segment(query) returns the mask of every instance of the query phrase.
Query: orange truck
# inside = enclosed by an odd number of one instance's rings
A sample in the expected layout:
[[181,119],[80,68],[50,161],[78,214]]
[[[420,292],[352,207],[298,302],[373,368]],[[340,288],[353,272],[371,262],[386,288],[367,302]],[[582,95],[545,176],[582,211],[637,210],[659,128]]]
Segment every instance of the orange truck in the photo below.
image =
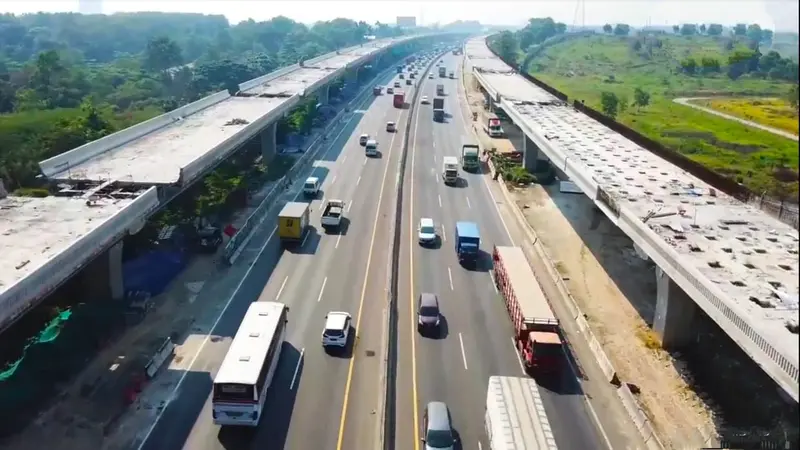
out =
[[495,246],[493,250],[494,278],[498,290],[502,296],[515,330],[515,344],[527,373],[532,376],[556,372],[560,369],[564,356],[559,321],[555,316],[521,248],[508,246]]
[[396,108],[403,108],[404,106],[404,92],[395,90],[393,98],[393,106]]

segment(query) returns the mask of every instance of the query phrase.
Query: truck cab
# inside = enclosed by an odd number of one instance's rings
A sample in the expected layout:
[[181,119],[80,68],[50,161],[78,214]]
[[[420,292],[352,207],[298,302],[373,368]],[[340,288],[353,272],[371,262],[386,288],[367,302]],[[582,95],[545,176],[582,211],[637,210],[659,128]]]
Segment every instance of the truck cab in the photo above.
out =
[[455,249],[459,262],[463,265],[469,265],[474,267],[477,263],[480,250],[480,237],[477,225],[473,222],[457,222],[455,229]]
[[487,118],[486,125],[484,126],[484,130],[489,137],[494,138],[502,138],[504,135],[504,131],[501,125],[500,119],[494,114],[490,114]]
[[436,97],[433,101],[433,120],[439,122],[444,122],[445,117],[444,102],[444,98],[440,97]]
[[445,184],[451,184],[455,185],[458,181],[458,162],[457,157],[447,156],[443,158],[443,162],[442,177]]
[[441,65],[438,69],[438,73],[440,78],[444,78],[446,75],[446,67],[442,66]]
[[462,144],[461,156],[461,160],[462,166],[465,171],[473,171],[477,170],[480,166],[480,150],[478,145],[473,143],[466,142]]

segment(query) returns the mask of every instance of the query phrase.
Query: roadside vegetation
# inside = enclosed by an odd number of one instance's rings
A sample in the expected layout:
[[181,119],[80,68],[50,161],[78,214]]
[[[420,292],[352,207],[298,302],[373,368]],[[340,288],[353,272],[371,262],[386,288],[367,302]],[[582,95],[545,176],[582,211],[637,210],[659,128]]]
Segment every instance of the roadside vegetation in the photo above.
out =
[[[676,26],[670,30],[634,31],[626,24],[606,25],[602,32],[583,36],[565,34],[548,19],[531,19],[529,26],[515,33],[504,32],[491,43],[494,49],[508,60],[518,61],[523,69],[574,99],[583,100],[587,105],[706,166],[745,185],[755,192],[763,192],[782,199],[796,199],[798,194],[798,154],[796,142],[782,137],[675,103],[672,99],[684,97],[765,97],[787,103],[795,112],[796,123],[798,65],[795,58],[788,58],[775,51],[766,51],[779,36],[756,25],[738,24],[729,29],[717,24]],[[745,109],[755,122],[776,114],[765,106],[768,100]],[[780,36],[784,50],[787,37]],[[548,31],[536,33],[535,29]]]
[[723,97],[721,98],[704,98],[692,100],[691,103],[702,106],[743,119],[751,121],[798,135],[798,109],[795,101],[781,98],[729,98]]

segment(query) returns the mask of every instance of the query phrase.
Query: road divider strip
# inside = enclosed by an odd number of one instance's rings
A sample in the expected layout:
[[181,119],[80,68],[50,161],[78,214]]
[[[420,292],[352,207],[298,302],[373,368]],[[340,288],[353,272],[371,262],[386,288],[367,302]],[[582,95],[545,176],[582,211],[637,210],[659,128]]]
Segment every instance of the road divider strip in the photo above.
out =
[[379,439],[379,448],[383,450],[391,450],[395,449],[396,433],[396,399],[398,320],[397,308],[401,237],[402,237],[403,187],[411,131],[419,95],[422,86],[431,68],[443,54],[439,54],[432,59],[420,76],[409,103],[409,109],[398,166],[398,171],[396,179],[396,200],[393,218],[390,222],[390,233],[392,237],[389,260],[387,303],[384,328],[387,332],[383,344],[383,366],[382,371],[383,385],[381,402],[382,402]]
[[346,115],[352,113],[351,109],[354,104],[359,104],[364,101],[367,93],[372,93],[373,84],[376,80],[388,75],[391,70],[395,70],[393,66],[374,77],[350,102],[348,102],[310,144],[304,153],[280,179],[275,182],[272,188],[245,221],[244,225],[234,234],[225,246],[223,253],[223,260],[229,265],[233,265],[260,226],[264,221],[274,205],[275,200],[289,187],[288,183],[314,159],[325,146],[320,146],[312,152],[312,148],[324,137],[327,137],[333,128],[340,124],[345,119]]

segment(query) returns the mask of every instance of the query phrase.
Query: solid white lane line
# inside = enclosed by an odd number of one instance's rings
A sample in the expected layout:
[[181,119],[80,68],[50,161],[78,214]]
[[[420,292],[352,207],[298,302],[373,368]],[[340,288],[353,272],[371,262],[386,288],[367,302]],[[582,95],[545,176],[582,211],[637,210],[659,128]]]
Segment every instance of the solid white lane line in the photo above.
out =
[[342,235],[340,233],[337,238],[336,245],[335,243],[335,248],[338,248]]
[[465,370],[468,370],[468,368],[465,350],[462,334],[460,332],[459,334],[459,338],[462,356],[462,359]]
[[280,287],[275,299],[276,299],[276,301],[280,298],[281,294],[284,289],[289,277],[287,276],[286,276]]
[[516,356],[522,373],[527,376],[527,372],[526,372],[520,355],[517,349],[515,337],[511,337],[512,346],[514,353]]
[[293,375],[290,385],[290,390],[294,390],[293,389],[295,385],[298,373],[303,360],[304,354],[304,348],[302,348],[299,355],[297,364],[295,369]]
[[324,290],[327,282],[327,277],[324,278],[324,279],[318,295],[317,302],[320,302],[323,295]]
[[451,290],[454,290],[454,288],[453,284],[451,268],[449,266],[448,269],[448,274],[450,286]]
[[466,200],[468,208],[472,209],[471,208],[471,205],[468,197],[467,196]]
[[489,272],[489,275],[491,280],[491,284],[495,292],[495,293],[499,293],[496,283],[494,273],[491,269]]

